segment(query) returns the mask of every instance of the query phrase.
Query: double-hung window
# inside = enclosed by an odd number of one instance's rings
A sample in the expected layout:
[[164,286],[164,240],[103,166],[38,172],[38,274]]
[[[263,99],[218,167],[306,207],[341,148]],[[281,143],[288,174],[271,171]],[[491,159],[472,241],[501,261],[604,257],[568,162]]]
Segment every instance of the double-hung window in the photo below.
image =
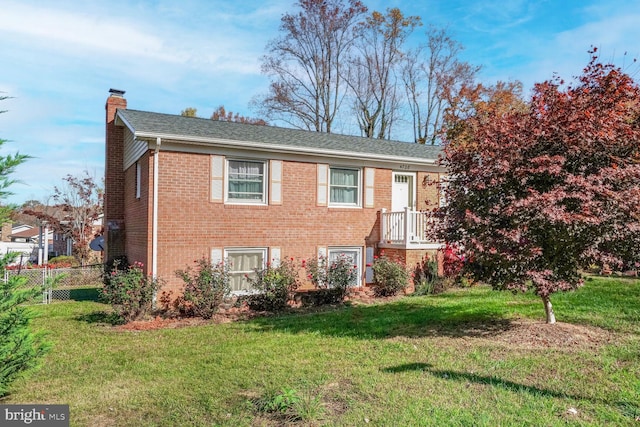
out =
[[228,160],[227,167],[227,201],[239,203],[266,203],[266,171],[265,162],[261,161],[241,160]]
[[265,261],[267,257],[267,248],[233,248],[225,250],[225,257],[230,266],[231,286],[232,292],[251,291],[249,280],[255,277],[255,269],[263,269],[265,265]]
[[336,206],[360,206],[360,193],[361,171],[357,169],[330,167],[329,191],[330,193],[329,204]]
[[347,259],[352,262],[354,266],[357,270],[357,274],[355,280],[349,285],[354,286],[360,283],[362,272],[362,249],[359,247],[328,247],[328,253],[327,260],[329,265],[341,258],[343,259]]

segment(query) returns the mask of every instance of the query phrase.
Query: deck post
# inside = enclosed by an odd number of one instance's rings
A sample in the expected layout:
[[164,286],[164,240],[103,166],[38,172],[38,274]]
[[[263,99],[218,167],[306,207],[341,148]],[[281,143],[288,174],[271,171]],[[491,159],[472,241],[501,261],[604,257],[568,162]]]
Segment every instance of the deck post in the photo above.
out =
[[385,208],[381,208],[380,213],[380,243],[384,243],[386,239],[387,235],[387,223],[386,219],[385,214],[388,210]]
[[411,240],[411,228],[412,230],[411,223],[412,223],[411,219],[411,208],[409,207],[405,207],[404,210],[404,231],[403,242],[405,247],[408,247],[408,245]]

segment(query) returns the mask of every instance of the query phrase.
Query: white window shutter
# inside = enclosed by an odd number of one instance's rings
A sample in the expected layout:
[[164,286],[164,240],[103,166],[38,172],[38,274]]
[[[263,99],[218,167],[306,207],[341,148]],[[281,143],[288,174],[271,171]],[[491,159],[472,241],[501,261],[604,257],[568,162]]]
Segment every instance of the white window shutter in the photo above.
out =
[[212,155],[211,158],[211,202],[222,203],[224,200],[224,164],[225,160],[224,156]]
[[365,168],[365,181],[364,185],[365,191],[365,208],[374,208],[374,186],[375,168]]
[[214,266],[222,262],[223,260],[223,249],[219,248],[212,248],[211,251],[211,262]]
[[329,186],[328,184],[329,166],[325,164],[317,164],[317,206],[327,206],[328,202],[328,190]]
[[275,205],[282,205],[282,161],[278,160],[271,160],[270,163],[270,204]]
[[[328,257],[328,251],[327,247],[317,247],[317,251],[318,261],[322,258],[324,258],[325,262],[324,267],[328,267],[329,262]],[[318,267],[320,268],[320,263],[318,263]],[[325,285],[325,282],[321,284]]]
[[318,247],[317,250],[318,258],[324,257],[325,259],[327,256],[327,248],[325,247]]
[[273,267],[277,267],[280,265],[281,257],[281,249],[278,247],[271,247],[270,250],[270,258],[271,264]]
[[365,279],[366,283],[373,283],[373,273],[372,264],[374,260],[374,248],[372,247],[366,247],[365,260],[366,260]]

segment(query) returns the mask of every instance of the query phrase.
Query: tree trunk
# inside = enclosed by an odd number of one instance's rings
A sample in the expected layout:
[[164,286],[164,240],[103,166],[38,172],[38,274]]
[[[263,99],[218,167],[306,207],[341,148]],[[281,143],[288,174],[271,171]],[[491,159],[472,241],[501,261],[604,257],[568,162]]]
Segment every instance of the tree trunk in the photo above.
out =
[[555,316],[549,296],[541,296],[545,308],[546,318],[546,323],[549,324],[555,324],[556,322]]

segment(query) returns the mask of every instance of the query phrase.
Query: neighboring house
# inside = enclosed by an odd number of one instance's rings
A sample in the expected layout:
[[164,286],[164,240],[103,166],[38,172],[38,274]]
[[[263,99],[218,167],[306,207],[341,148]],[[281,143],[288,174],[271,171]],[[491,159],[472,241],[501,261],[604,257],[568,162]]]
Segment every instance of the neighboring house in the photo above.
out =
[[10,242],[25,243],[38,243],[40,239],[40,231],[39,227],[23,226],[16,227],[14,231],[13,227],[11,233],[9,236]]
[[[8,223],[3,225],[0,246],[0,256],[10,252],[16,252],[22,254],[13,263],[26,263],[28,262],[37,263],[39,258],[38,250],[40,247],[40,227],[35,227],[28,225],[17,225],[13,227]],[[48,248],[52,248],[53,238],[53,233],[49,230],[46,237],[47,238]]]
[[437,165],[440,147],[305,131],[128,110],[123,91],[111,90],[106,105],[105,213],[105,261],[126,255],[129,262],[142,261],[147,273],[165,280],[165,290],[180,290],[183,284],[174,271],[194,265],[195,260],[205,257],[215,262],[229,260],[233,274],[233,291],[247,290],[246,275],[270,260],[276,262],[282,258],[309,259],[323,254],[331,258],[344,254],[351,257],[361,273],[357,284],[371,283],[372,277],[368,264],[381,249],[404,258],[411,267],[427,253],[434,253],[440,245],[426,239],[427,216],[418,210],[427,208],[426,200],[437,206],[440,199],[436,185],[422,185],[427,181],[437,182],[445,171]]
[[[59,256],[63,255],[68,256],[73,256],[73,238],[65,233],[58,232],[54,232],[53,237],[53,256]],[[100,214],[98,218],[92,223],[92,232],[93,238],[102,234],[103,220],[103,214]],[[89,264],[100,263],[102,255],[99,251],[92,251],[88,261]]]
[[22,224],[18,224],[14,225],[10,222],[6,222],[8,223],[3,224],[0,234],[0,240],[4,242],[8,242],[12,241],[12,235],[34,229],[34,227],[30,225]]

